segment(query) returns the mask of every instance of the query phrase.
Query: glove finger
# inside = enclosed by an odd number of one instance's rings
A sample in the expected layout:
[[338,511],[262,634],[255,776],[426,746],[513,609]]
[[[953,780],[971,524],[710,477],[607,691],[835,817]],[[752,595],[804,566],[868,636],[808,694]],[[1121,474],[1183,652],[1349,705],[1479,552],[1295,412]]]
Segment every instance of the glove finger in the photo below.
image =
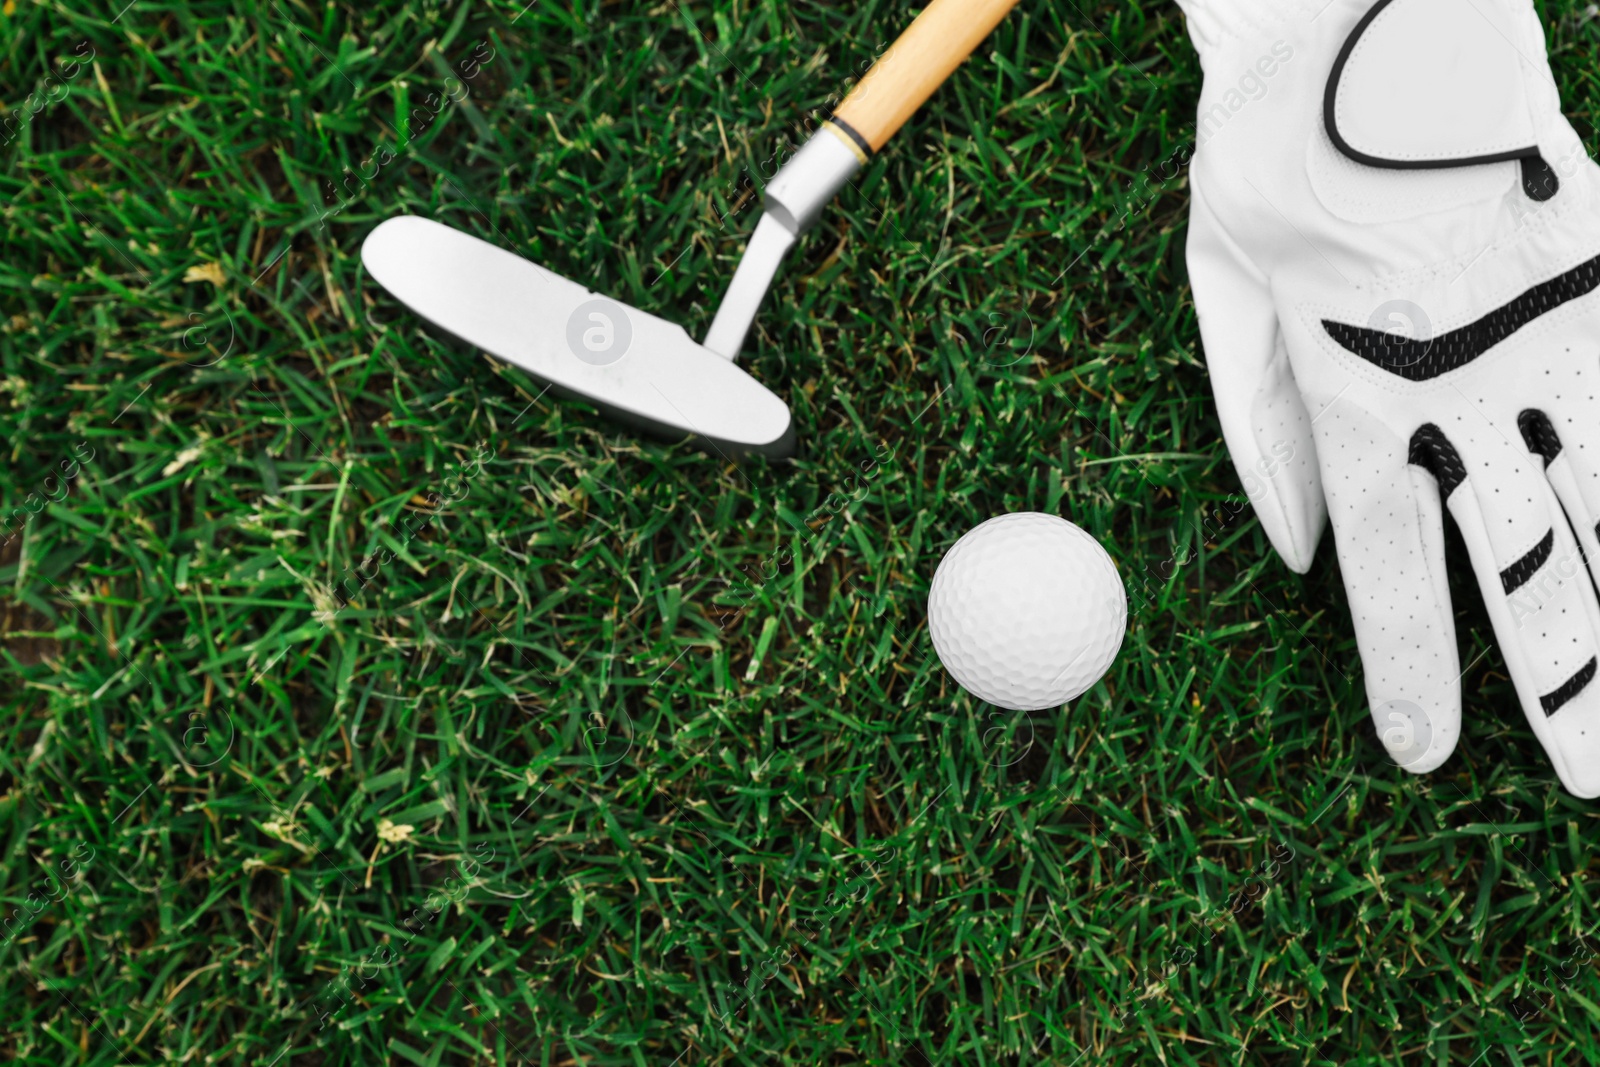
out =
[[[1399,765],[1418,774],[1434,771],[1453,753],[1460,734],[1460,669],[1445,561],[1443,510],[1439,485],[1427,472],[1408,463],[1407,444],[1367,411],[1352,402],[1329,406],[1318,420],[1320,453],[1339,465],[1324,471],[1338,557],[1361,656],[1370,708],[1379,739]],[[1366,457],[1360,466],[1346,462],[1352,454]]]
[[[1585,563],[1593,581],[1600,584],[1600,428],[1590,419],[1557,411],[1553,417],[1540,409],[1526,409],[1519,414],[1518,425],[1528,449],[1542,460],[1549,485],[1582,554],[1552,560],[1545,585],[1583,573]],[[1588,797],[1600,796],[1600,691],[1586,691],[1544,718],[1550,737],[1540,733],[1541,717],[1529,710],[1530,717],[1566,787],[1576,795]],[[1542,600],[1542,589],[1529,589],[1512,613],[1520,616]],[[1600,690],[1599,684],[1587,690]]]
[[1498,642],[1526,716],[1565,786],[1578,796],[1600,796],[1600,718],[1600,685],[1595,684],[1600,646],[1600,604],[1580,564],[1582,556],[1552,484],[1540,475],[1538,461],[1492,428],[1456,427],[1456,433],[1471,450],[1464,458],[1447,432],[1431,423],[1420,428],[1412,438],[1411,461],[1430,472],[1436,480],[1466,544]]

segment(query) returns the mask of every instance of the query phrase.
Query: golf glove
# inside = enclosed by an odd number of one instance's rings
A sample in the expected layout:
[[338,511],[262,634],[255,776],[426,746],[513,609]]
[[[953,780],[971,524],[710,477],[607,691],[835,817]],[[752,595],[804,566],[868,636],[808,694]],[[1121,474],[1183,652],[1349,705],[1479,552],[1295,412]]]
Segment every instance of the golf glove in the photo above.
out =
[[1419,774],[1443,764],[1459,740],[1461,675],[1445,562],[1444,510],[1462,535],[1520,704],[1567,790],[1581,797],[1600,797],[1600,609],[1589,570],[1600,566],[1600,170],[1562,115],[1536,11],[1524,0],[1180,0],[1206,75],[1196,125],[1188,260],[1203,341],[1225,436],[1269,537],[1295,571],[1308,569],[1326,515],[1331,520],[1378,734],[1398,761]]

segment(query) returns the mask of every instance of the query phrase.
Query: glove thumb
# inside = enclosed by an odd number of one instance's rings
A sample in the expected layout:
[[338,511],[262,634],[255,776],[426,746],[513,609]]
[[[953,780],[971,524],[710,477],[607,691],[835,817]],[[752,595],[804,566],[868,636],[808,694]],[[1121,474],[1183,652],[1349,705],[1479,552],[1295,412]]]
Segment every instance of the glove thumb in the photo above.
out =
[[1294,379],[1267,280],[1228,235],[1204,201],[1197,183],[1193,183],[1187,259],[1203,345],[1224,439],[1262,526],[1277,551],[1297,574],[1308,570],[1328,517],[1314,444],[1312,422]]

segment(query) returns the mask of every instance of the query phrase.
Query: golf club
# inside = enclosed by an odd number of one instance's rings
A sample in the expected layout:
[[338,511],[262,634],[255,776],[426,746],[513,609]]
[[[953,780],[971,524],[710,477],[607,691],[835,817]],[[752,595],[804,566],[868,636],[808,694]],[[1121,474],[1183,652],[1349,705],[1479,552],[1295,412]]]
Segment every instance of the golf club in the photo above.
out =
[[779,458],[793,453],[795,434],[787,404],[733,363],[784,255],[853,174],[871,158],[1013,7],[1017,0],[933,0],[874,65],[831,115],[769,182],[763,196],[763,211],[703,344],[697,344],[681,326],[597,294],[515,254],[445,225],[412,215],[387,219],[363,242],[362,260],[369,273],[398,300],[443,331],[527,371],[559,392],[585,399],[610,416],[662,436],[689,436],[718,454],[761,453]]

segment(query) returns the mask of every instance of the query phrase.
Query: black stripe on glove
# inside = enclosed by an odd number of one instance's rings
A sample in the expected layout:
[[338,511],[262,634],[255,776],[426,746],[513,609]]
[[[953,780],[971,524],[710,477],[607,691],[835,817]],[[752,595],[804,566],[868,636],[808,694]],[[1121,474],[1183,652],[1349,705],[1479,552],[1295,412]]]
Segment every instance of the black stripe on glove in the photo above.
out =
[[1597,658],[1591,657],[1589,661],[1571,678],[1554,691],[1540,697],[1540,703],[1547,716],[1552,715],[1581,692],[1595,677],[1597,670]]
[[1443,497],[1446,501],[1465,479],[1466,469],[1457,451],[1437,425],[1429,423],[1416,430],[1410,442],[1408,461],[1432,474],[1439,485]]
[[1554,530],[1550,529],[1535,547],[1518,560],[1502,571],[1500,575],[1504,592],[1509,596],[1528,582],[1549,559],[1553,549],[1554,539]]
[[1324,319],[1323,324],[1330,336],[1344,348],[1383,369],[1411,381],[1426,381],[1465,366],[1539,317],[1600,287],[1600,257],[1595,258],[1536,286],[1470,324],[1436,337],[1416,339],[1370,327],[1355,326]]
[[1518,415],[1518,425],[1524,440],[1530,451],[1542,457],[1547,469],[1561,452],[1562,445],[1556,432],[1549,419],[1543,412],[1536,409],[1526,409]]

